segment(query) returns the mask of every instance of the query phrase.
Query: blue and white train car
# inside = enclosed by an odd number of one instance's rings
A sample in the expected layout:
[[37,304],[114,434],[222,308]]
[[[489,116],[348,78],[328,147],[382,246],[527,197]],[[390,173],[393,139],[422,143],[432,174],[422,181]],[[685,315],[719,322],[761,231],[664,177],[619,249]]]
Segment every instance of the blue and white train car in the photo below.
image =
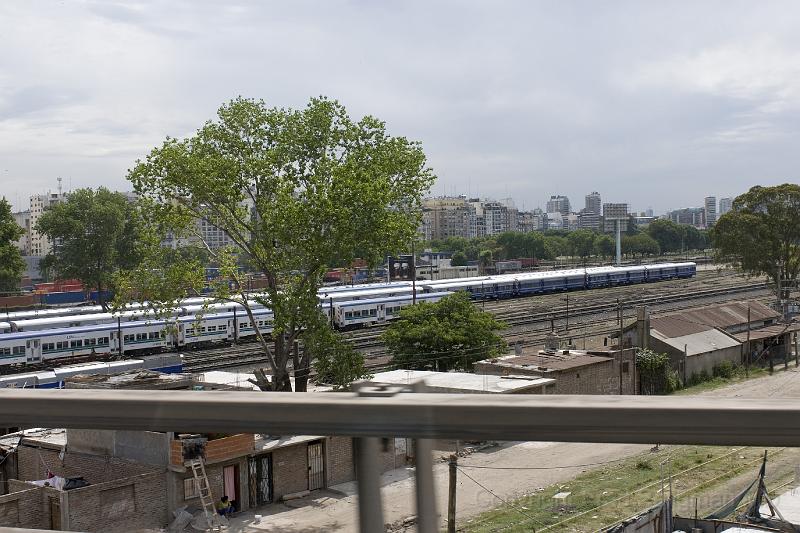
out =
[[[343,329],[381,323],[396,318],[402,308],[413,304],[414,300],[411,295],[382,298],[368,299],[343,302],[334,305],[334,323],[338,328]],[[419,294],[416,298],[416,302],[436,302],[451,293],[445,292]]]
[[12,331],[12,326],[10,322],[8,322],[0,321],[0,334],[7,333],[8,333]]

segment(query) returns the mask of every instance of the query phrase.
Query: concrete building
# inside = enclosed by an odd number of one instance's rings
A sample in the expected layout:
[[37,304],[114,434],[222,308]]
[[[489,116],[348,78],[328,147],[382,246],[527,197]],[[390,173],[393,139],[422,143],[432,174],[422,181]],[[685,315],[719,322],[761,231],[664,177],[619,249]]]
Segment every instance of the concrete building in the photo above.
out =
[[590,211],[587,209],[582,210],[577,216],[578,220],[578,227],[582,229],[588,229],[596,231],[599,231],[601,226],[601,216],[598,212]]
[[15,223],[23,229],[24,231],[23,235],[16,241],[16,246],[20,251],[23,256],[27,256],[31,255],[31,243],[30,239],[31,231],[31,214],[29,210],[12,213]]
[[585,196],[585,207],[584,211],[588,213],[593,213],[599,216],[602,214],[601,207],[602,207],[601,198],[600,194],[595,191]]
[[544,393],[545,388],[554,384],[554,379],[542,377],[505,375],[482,375],[460,372],[443,372],[408,370],[395,370],[377,373],[368,381],[373,383],[389,385],[410,385],[420,380],[424,380],[427,392],[450,393],[491,394],[540,394]]
[[616,231],[617,224],[619,224],[621,232],[626,232],[628,229],[629,218],[628,205],[627,203],[605,203],[603,206],[603,222],[602,226],[605,233],[615,233]]
[[709,227],[713,226],[716,222],[717,218],[717,201],[715,196],[709,196],[704,199],[704,205],[706,221],[706,226]]
[[756,301],[745,301],[711,305],[669,314],[650,319],[643,318],[623,329],[623,347],[643,346],[669,355],[672,365],[686,381],[696,374],[705,373],[712,374],[714,367],[725,361],[738,365],[744,363],[749,352],[751,362],[763,364],[770,358],[783,360],[790,352],[793,334],[800,329],[800,323],[779,323],[780,313]]
[[684,224],[691,225],[697,228],[706,228],[706,213],[705,208],[697,207],[691,208],[683,208],[671,211],[666,214],[667,218],[677,224]]
[[431,198],[423,200],[422,233],[426,240],[441,239],[452,237],[462,237],[467,238],[475,236],[475,224],[476,208],[465,196],[447,197]]
[[517,223],[517,231],[523,232],[542,231],[546,228],[547,222],[547,216],[542,210],[537,208],[529,212],[518,212]]
[[733,199],[728,197],[724,198],[720,198],[719,203],[719,216],[724,215],[732,209],[732,205]]
[[36,195],[30,197],[29,219],[30,237],[30,255],[37,257],[45,257],[51,250],[53,245],[47,237],[41,234],[36,230],[36,226],[40,218],[45,211],[54,205],[65,200],[68,194],[60,192]]
[[563,215],[568,215],[571,211],[571,209],[569,200],[566,196],[556,195],[551,196],[546,205],[546,213],[559,213]]
[[509,355],[477,362],[473,370],[478,374],[497,376],[525,376],[551,379],[552,383],[546,386],[545,394],[637,394],[637,387],[635,365],[635,350],[631,349],[620,351],[584,351],[566,349],[568,350],[542,351]]

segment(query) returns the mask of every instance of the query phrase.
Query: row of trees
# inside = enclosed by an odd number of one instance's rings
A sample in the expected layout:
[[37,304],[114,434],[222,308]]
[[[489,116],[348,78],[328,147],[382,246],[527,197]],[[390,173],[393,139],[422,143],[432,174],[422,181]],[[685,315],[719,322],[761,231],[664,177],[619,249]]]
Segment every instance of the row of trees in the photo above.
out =
[[[608,258],[615,254],[615,241],[614,236],[585,229],[581,229],[572,232],[556,231],[519,233],[509,232],[494,236],[469,239],[457,237],[431,241],[430,245],[434,250],[453,251],[453,266],[465,265],[469,261],[501,260],[527,257],[550,260],[565,256],[578,257],[584,260],[590,257]],[[643,231],[635,229],[622,236],[621,251],[624,256],[632,258],[692,250],[706,249],[709,243],[708,233],[687,225],[680,225],[668,220],[656,220]]]

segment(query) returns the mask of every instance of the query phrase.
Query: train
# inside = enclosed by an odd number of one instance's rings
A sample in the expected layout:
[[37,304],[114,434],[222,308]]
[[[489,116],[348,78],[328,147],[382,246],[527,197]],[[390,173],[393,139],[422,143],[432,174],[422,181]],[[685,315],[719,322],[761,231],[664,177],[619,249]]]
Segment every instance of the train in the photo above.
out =
[[[258,304],[252,307],[253,321],[240,304],[218,302],[201,305],[195,300],[188,300],[172,316],[156,319],[141,310],[115,314],[101,313],[10,321],[0,326],[5,333],[0,334],[0,368],[46,363],[78,357],[97,356],[136,356],[170,350],[192,349],[213,343],[238,341],[256,337],[256,330],[267,337],[272,333],[274,317],[271,310]],[[466,292],[473,299],[497,299],[574,290],[582,290],[693,277],[697,266],[693,263],[665,263],[625,267],[600,267],[431,281],[386,283],[372,286],[330,288],[320,294],[320,309],[335,328],[344,329],[367,326],[395,319],[402,308],[417,302],[434,302],[454,292]]]

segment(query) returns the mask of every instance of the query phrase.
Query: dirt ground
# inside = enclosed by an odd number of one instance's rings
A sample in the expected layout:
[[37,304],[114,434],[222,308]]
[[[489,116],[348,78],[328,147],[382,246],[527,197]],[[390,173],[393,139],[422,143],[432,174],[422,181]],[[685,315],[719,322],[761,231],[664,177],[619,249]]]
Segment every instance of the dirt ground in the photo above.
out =
[[[499,467],[549,468],[545,470],[520,470],[466,469],[474,480],[458,475],[457,514],[459,521],[465,521],[510,499],[534,492],[538,488],[557,483],[565,483],[581,472],[592,467],[551,468],[555,466],[596,464],[625,458],[635,454],[648,452],[650,447],[645,445],[526,442],[522,443],[506,443],[480,451],[459,459],[459,464]],[[356,484],[352,482],[319,491],[304,499],[266,506],[254,512],[243,513],[233,518],[229,531],[242,532],[264,532],[293,531],[307,533],[330,531],[350,532],[358,530]],[[749,398],[800,398],[800,371],[791,363],[787,372],[780,368],[772,375],[701,393],[702,395]],[[412,467],[388,472],[382,478],[385,523],[402,524],[403,520],[414,515],[414,480]],[[711,490],[697,501],[700,512],[713,508],[717,503],[726,501],[753,479],[755,469]],[[800,450],[790,449],[775,454],[769,471],[785,483],[800,462]],[[448,476],[447,464],[441,460],[435,467],[437,507],[443,526],[445,518]],[[678,503],[677,511],[692,516],[694,507],[694,497]],[[263,515],[260,520],[255,520],[255,514]]]

